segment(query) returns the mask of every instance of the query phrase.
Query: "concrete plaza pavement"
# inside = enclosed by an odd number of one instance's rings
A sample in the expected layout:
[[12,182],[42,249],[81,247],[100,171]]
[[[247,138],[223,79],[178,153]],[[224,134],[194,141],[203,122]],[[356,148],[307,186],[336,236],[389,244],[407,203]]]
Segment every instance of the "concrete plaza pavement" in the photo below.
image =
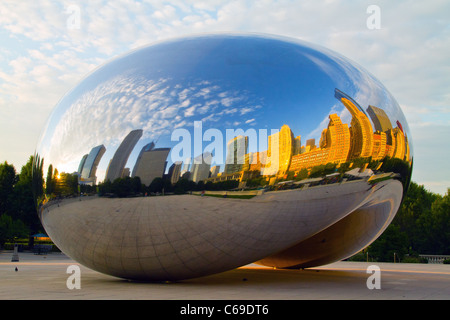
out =
[[[81,265],[61,253],[52,253],[45,255],[35,255],[31,253],[19,253],[19,262],[11,262],[12,251],[1,251],[0,256],[0,300],[189,300],[404,300],[450,300],[450,265],[352,262],[343,261],[319,267],[302,270],[287,270],[267,268],[253,264],[218,274],[176,282],[147,283],[124,280],[96,272]],[[368,289],[367,282],[372,273],[366,273],[369,265],[377,265],[380,269],[380,289]],[[66,282],[72,274],[66,272],[71,265],[80,266],[80,289],[69,289]]]

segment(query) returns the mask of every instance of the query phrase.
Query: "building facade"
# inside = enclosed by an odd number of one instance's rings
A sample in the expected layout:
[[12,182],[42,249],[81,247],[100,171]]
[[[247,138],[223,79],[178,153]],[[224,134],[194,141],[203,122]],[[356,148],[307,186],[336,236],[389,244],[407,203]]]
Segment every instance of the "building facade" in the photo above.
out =
[[103,144],[95,147],[90,151],[84,162],[83,168],[81,172],[81,181],[88,182],[94,184],[96,184],[96,173],[98,165],[102,157],[106,151],[106,149]]
[[136,144],[141,137],[143,133],[143,129],[138,129],[130,132],[124,139],[115,153],[109,164],[106,174],[105,181],[110,181],[112,182],[116,179],[122,177],[123,171],[130,155]]
[[139,159],[136,163],[133,177],[139,177],[143,185],[149,186],[155,178],[162,178],[166,169],[167,162],[167,158],[171,148],[153,148],[147,151],[144,151]]

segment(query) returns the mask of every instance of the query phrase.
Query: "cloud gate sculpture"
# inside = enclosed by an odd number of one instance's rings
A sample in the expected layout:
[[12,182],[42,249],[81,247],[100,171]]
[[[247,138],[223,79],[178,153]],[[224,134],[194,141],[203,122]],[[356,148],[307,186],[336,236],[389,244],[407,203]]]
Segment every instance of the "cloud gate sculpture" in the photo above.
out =
[[36,150],[34,172],[37,208],[43,226],[56,245],[71,258],[94,270],[122,278],[151,281],[188,279],[221,272],[251,263],[282,268],[314,267],[349,257],[372,243],[387,227],[397,212],[410,180],[413,158],[409,127],[396,101],[381,83],[361,67],[332,51],[296,40],[264,35],[232,34],[213,34],[188,37],[155,43],[112,60],[93,71],[59,101],[48,121]]

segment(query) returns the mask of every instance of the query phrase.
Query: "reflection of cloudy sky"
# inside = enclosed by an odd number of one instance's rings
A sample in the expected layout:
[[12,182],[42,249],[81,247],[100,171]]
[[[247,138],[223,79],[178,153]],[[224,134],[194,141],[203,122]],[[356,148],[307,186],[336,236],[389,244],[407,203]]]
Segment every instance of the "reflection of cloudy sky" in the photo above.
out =
[[156,147],[167,147],[171,142],[167,139],[176,128],[193,128],[194,121],[202,121],[204,127],[210,127],[221,128],[238,126],[242,124],[250,125],[256,120],[243,117],[262,106],[253,105],[246,94],[233,90],[224,90],[208,81],[198,81],[187,86],[168,79],[153,80],[135,76],[130,74],[117,76],[102,83],[96,87],[84,93],[70,105],[68,109],[64,112],[54,128],[51,139],[49,143],[52,147],[49,154],[43,156],[50,162],[59,163],[62,171],[75,171],[82,156],[98,145],[104,144],[108,150],[104,158],[109,159],[127,134],[134,129],[143,129],[143,135],[134,152],[140,150],[140,146],[151,141],[164,140]]

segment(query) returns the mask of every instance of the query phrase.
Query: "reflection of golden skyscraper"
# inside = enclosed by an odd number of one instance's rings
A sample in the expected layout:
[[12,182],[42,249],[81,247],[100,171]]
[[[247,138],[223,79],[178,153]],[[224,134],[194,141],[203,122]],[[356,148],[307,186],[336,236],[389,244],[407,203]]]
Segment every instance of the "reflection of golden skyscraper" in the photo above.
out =
[[297,172],[305,168],[310,168],[315,166],[325,164],[329,162],[327,160],[329,156],[330,148],[316,148],[311,151],[303,153],[298,155],[294,155],[291,160],[291,163],[289,169],[290,171]]
[[409,161],[410,159],[410,148],[406,134],[405,135],[405,161]]
[[[386,150],[385,155],[392,158],[394,154],[396,143],[396,141],[394,135],[394,130],[392,129],[390,129],[386,131],[386,141],[387,139]],[[390,140],[390,144],[389,142]]]
[[225,167],[224,171],[226,174],[236,172],[242,171],[245,164],[245,156],[247,152],[248,146],[248,137],[240,135],[240,136],[235,137],[229,141],[228,140],[227,147],[227,155]]
[[301,153],[301,136],[296,136],[294,140],[294,144],[293,155],[296,155]]
[[294,142],[295,138],[289,126],[287,125],[283,125],[280,131],[270,136],[268,140],[268,155],[270,163],[266,168],[265,175],[284,174],[288,170],[294,150]]
[[367,116],[361,111],[359,107],[354,104],[354,102],[344,97],[341,97],[341,101],[347,109],[350,112],[352,116],[350,132],[351,134],[351,143],[349,155],[349,159],[353,159],[361,157],[368,157],[372,156],[373,140],[373,131],[372,126]]
[[397,127],[392,130],[393,132],[393,139],[391,140],[395,141],[395,145],[392,157],[404,160],[405,154],[405,138],[403,132]]
[[386,154],[386,149],[387,145],[386,140],[386,133],[378,131],[376,131],[373,135],[373,143],[372,160],[381,160]]
[[347,161],[350,148],[350,132],[347,124],[343,124],[339,116],[335,114],[331,114],[329,117],[330,121],[326,130],[326,134],[325,138],[326,140],[325,147],[330,148],[327,162],[337,163],[339,164]]
[[249,153],[248,155],[249,171],[258,171],[262,173],[263,173],[264,168],[267,160],[267,149],[266,151]]
[[385,111],[377,107],[370,105],[367,109],[367,111],[371,118],[374,125],[376,131],[384,132],[390,129],[392,129],[392,125]]
[[292,171],[297,172],[305,168],[309,168],[320,165],[324,165],[330,162],[340,164],[346,162],[350,148],[350,132],[347,124],[343,124],[340,118],[335,113],[329,116],[330,121],[327,128],[322,131],[321,137],[318,148],[313,144],[314,140],[312,139],[308,140],[307,147],[303,153],[292,156],[291,162],[289,170]]

